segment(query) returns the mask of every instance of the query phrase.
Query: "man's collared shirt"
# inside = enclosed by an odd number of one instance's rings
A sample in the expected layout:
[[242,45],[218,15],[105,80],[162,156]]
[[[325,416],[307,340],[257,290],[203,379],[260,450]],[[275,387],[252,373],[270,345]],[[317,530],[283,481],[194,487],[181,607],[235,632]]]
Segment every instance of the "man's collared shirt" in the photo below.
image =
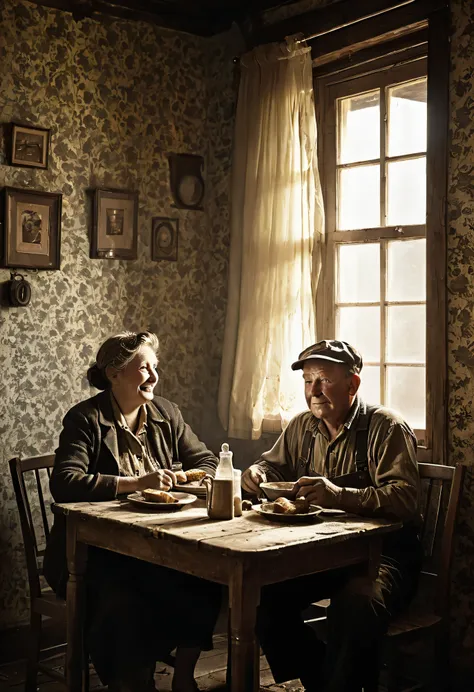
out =
[[[367,515],[394,516],[404,520],[416,518],[418,509],[420,486],[417,464],[415,440],[412,430],[398,413],[380,406],[372,414],[368,434],[368,469],[373,486],[362,489],[343,488],[340,499],[341,509]],[[357,426],[361,404],[360,398],[356,397],[345,422],[335,439],[331,441],[325,424],[309,411],[299,414],[292,419],[271,450],[263,454],[258,463],[267,475],[267,480],[297,480],[297,463],[302,454],[305,430],[311,430],[314,437],[314,446],[308,469],[310,475],[321,475],[330,478],[356,472],[355,458]]]

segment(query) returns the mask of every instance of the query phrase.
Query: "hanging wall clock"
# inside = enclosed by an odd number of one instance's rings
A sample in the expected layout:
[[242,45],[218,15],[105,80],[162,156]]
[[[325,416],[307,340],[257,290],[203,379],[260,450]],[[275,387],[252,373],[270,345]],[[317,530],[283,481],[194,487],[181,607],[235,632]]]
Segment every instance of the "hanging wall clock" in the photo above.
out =
[[170,186],[175,205],[178,208],[200,210],[203,208],[201,204],[204,196],[205,187],[202,173],[204,161],[202,156],[187,154],[171,154],[168,156],[170,169]]

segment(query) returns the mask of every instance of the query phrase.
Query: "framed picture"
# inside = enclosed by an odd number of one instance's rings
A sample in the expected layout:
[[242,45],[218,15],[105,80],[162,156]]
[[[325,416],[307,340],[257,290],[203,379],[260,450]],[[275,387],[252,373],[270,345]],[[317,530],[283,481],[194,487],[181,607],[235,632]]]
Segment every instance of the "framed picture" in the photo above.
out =
[[50,134],[50,130],[46,129],[20,125],[13,123],[11,137],[11,164],[18,166],[34,167],[46,169],[48,166],[48,161]]
[[6,187],[4,191],[4,213],[3,266],[17,268],[60,269],[60,246],[62,194],[53,193]]
[[138,208],[138,193],[133,191],[98,189],[95,191],[94,208],[94,219],[91,240],[91,258],[110,259],[137,259],[137,230]]
[[179,219],[160,217],[152,217],[152,261],[164,260],[177,261]]

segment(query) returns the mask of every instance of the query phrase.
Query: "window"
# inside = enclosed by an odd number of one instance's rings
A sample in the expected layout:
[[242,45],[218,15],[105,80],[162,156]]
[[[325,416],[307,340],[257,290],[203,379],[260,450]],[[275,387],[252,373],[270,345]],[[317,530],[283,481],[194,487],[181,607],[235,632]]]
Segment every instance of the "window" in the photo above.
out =
[[338,81],[327,80],[325,97],[323,186],[326,194],[327,234],[327,249],[319,301],[324,307],[319,326],[319,334],[349,341],[360,350],[365,360],[360,394],[370,403],[380,403],[400,411],[416,431],[418,439],[424,444],[426,436],[426,164],[427,150],[427,93],[426,60],[419,58],[405,64]]
[[[375,326],[367,322],[360,336],[371,337],[376,328],[377,354],[364,353],[368,366],[364,371],[365,393],[401,409],[419,432],[418,460],[447,464],[448,354],[447,331],[447,205],[450,57],[450,3],[435,0],[396,2],[342,0],[265,27],[259,35],[260,44],[302,32],[311,50],[318,129],[318,165],[320,170],[326,218],[326,240],[316,299],[317,337],[333,337],[351,314],[352,308],[379,315]],[[417,271],[407,271],[411,262]],[[426,320],[420,316],[425,308]]]

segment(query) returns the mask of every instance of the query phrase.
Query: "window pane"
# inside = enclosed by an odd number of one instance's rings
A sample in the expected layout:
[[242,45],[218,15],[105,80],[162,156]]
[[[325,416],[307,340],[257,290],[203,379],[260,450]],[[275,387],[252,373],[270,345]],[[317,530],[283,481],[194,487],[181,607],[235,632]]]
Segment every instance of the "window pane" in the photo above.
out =
[[364,361],[377,363],[380,359],[380,307],[342,307],[337,310],[337,338],[348,342],[360,351]]
[[380,158],[380,93],[378,89],[374,91],[352,97],[339,100],[339,152],[338,163],[350,163]]
[[388,157],[426,151],[427,133],[427,78],[388,88],[388,113],[389,117],[388,138]]
[[378,302],[380,298],[380,250],[379,243],[369,243],[365,244],[339,244],[338,249],[338,302]]
[[424,305],[407,305],[405,306],[391,306],[387,308],[387,332],[386,357],[388,362],[403,363],[425,363],[426,353],[426,310]]
[[426,240],[423,238],[418,240],[396,241],[389,241],[387,257],[387,301],[421,301],[426,300]]
[[370,404],[380,404],[380,366],[363,366],[361,373],[361,384],[359,390],[362,399]]
[[387,174],[388,215],[387,220],[388,225],[421,224],[426,224],[426,157],[388,163]]
[[338,230],[351,230],[380,227],[380,165],[369,165],[346,169],[339,169],[339,185],[338,204],[339,211]]
[[387,406],[400,412],[411,426],[418,429],[424,429],[426,424],[426,417],[425,406],[426,396],[425,367],[407,367],[387,366]]

